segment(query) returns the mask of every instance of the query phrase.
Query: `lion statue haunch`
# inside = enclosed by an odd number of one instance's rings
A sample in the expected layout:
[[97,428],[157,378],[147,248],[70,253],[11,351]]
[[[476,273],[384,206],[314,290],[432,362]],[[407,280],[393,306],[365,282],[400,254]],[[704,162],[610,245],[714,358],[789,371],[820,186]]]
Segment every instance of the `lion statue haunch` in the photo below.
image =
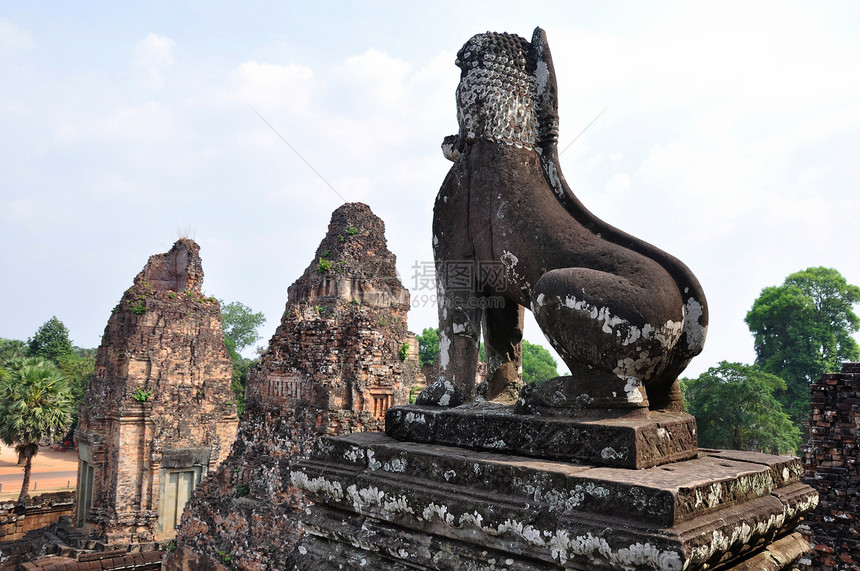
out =
[[[478,388],[487,400],[507,395],[508,402],[517,402],[517,412],[561,415],[595,413],[594,409],[683,410],[676,377],[702,349],[707,327],[707,303],[698,281],[684,263],[655,247],[606,224],[588,211],[570,190],[559,168],[557,145],[558,132],[557,89],[553,65],[544,30],[536,28],[531,43],[516,35],[489,33],[473,36],[458,53],[457,64],[462,71],[456,94],[459,134],[444,138],[443,154],[454,162],[438,194],[434,207],[433,244],[437,268],[440,326],[440,377],[419,396],[418,403],[454,406],[474,399],[478,343],[483,329],[488,365],[486,386]],[[530,308],[546,337],[570,369],[571,375],[524,388],[518,396],[524,307]]]

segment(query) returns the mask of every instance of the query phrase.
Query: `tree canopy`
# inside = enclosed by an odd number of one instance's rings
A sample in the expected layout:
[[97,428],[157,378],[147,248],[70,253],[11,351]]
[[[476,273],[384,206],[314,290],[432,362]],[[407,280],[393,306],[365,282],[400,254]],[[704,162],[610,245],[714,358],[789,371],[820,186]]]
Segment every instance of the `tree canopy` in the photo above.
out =
[[41,357],[50,361],[55,364],[59,364],[60,360],[64,357],[74,353],[74,348],[69,338],[69,332],[65,325],[55,316],[41,325],[32,338],[28,339],[27,346],[27,356],[32,357]]
[[778,376],[786,381],[786,388],[778,393],[778,397],[796,423],[802,423],[809,415],[809,385],[825,373],[839,370],[841,362],[860,359],[860,349],[852,336],[860,327],[860,320],[852,309],[860,300],[860,287],[848,283],[837,270],[823,267],[812,267],[788,276],[782,285],[764,288],[744,319],[755,338],[756,363],[764,371]]
[[225,337],[225,343],[231,352],[241,353],[245,349],[251,346],[261,338],[257,331],[267,320],[262,312],[255,312],[249,307],[239,302],[232,302],[226,303],[221,300],[222,326]]
[[89,385],[90,380],[94,372],[96,349],[89,349],[81,348],[76,346],[73,353],[65,356],[60,359],[58,366],[62,373],[65,375],[71,391],[74,404],[75,418],[78,406],[83,400]]
[[249,307],[239,302],[232,302],[226,303],[221,300],[222,326],[225,338],[225,343],[233,365],[231,387],[235,395],[237,406],[237,412],[241,416],[244,410],[245,396],[245,389],[248,371],[259,360],[246,358],[241,355],[241,351],[251,346],[261,338],[257,330],[264,324],[266,320],[262,312],[255,312]]
[[0,368],[16,360],[23,359],[26,355],[27,345],[24,341],[13,339],[0,338]]
[[682,379],[681,384],[688,412],[696,417],[699,445],[705,447],[760,451],[774,453],[797,454],[801,443],[800,429],[794,423],[774,396],[775,392],[785,389],[785,381],[761,370],[758,366],[724,361],[694,379]]
[[[522,378],[525,383],[534,382],[539,383],[551,378],[558,376],[557,363],[543,346],[522,340],[523,364],[523,370]],[[439,352],[439,334],[437,328],[425,328],[420,335],[416,335],[419,345],[419,359],[421,366],[433,364]],[[482,362],[486,361],[484,344],[482,342],[479,347],[479,358]]]
[[1,340],[0,345],[0,359],[13,367],[21,365],[15,361],[19,361],[25,357],[42,358],[55,364],[65,377],[72,391],[73,411],[77,412],[77,405],[82,401],[94,369],[96,350],[77,347],[72,345],[67,327],[54,315],[53,317],[44,323],[26,343],[18,340]]
[[523,340],[522,343],[522,366],[523,370],[522,377],[523,382],[528,383],[534,382],[538,384],[549,379],[559,376],[557,369],[557,362],[553,358],[547,349],[540,345]]
[[433,365],[439,352],[439,334],[437,328],[425,328],[420,335],[415,335],[419,345],[419,362],[422,367],[426,365]]
[[23,502],[27,497],[33,456],[37,455],[39,442],[45,439],[52,439],[62,435],[69,426],[73,406],[71,392],[64,375],[52,362],[42,358],[30,357],[20,362],[0,377],[0,441],[9,446],[14,446],[17,452],[26,460],[19,502]]

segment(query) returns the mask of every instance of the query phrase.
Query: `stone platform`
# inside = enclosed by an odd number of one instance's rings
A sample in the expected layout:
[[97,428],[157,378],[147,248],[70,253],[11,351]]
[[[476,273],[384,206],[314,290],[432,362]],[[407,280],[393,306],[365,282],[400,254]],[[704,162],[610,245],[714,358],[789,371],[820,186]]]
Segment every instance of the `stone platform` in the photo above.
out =
[[514,414],[512,408],[485,403],[481,406],[468,405],[452,408],[413,405],[390,408],[386,416],[386,434],[399,440],[446,445],[486,451],[497,451],[526,456],[618,467],[640,469],[693,458],[698,454],[695,417],[685,413],[642,412],[639,416],[594,419]]
[[[698,458],[641,470],[584,465],[422,443],[400,441],[377,432],[321,439],[311,459],[296,464],[291,479],[315,503],[303,518],[306,534],[296,553],[297,569],[331,569],[358,566],[376,569],[629,569],[780,569],[765,550],[797,557],[804,543],[791,534],[801,517],[817,505],[817,493],[801,482],[802,468],[797,458],[736,451],[701,450]],[[768,559],[770,565],[751,563],[756,557]]]

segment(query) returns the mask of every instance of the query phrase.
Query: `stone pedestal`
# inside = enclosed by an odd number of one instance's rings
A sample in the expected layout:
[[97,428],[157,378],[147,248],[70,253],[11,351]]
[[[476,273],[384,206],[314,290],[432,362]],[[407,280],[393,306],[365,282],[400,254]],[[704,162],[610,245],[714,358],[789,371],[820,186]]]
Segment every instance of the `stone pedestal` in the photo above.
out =
[[447,445],[486,451],[500,451],[504,453],[617,467],[640,469],[697,457],[696,418],[686,413],[644,412],[640,415],[611,418],[569,418],[514,414],[511,407],[485,403],[480,406],[466,405],[454,408],[444,408],[429,406],[407,406],[391,408],[386,419],[386,434],[400,440]]
[[[451,419],[456,410],[399,407],[388,414],[389,431],[404,440],[414,435],[420,442],[402,441],[387,435],[370,433],[320,439],[311,458],[296,465],[290,478],[315,503],[302,518],[306,534],[295,553],[297,569],[347,568],[357,564],[376,569],[668,569],[782,569],[802,553],[806,545],[792,532],[803,515],[815,507],[818,494],[801,482],[802,466],[797,458],[736,451],[700,450],[695,458],[640,470],[525,456],[523,448],[500,445],[494,452],[427,443],[427,420]],[[552,419],[542,426],[539,419],[497,411],[501,429],[487,423],[482,429],[504,431],[504,423],[522,422],[541,437],[535,442],[548,442],[546,435],[558,430]],[[469,435],[462,433],[448,437],[466,439]]]

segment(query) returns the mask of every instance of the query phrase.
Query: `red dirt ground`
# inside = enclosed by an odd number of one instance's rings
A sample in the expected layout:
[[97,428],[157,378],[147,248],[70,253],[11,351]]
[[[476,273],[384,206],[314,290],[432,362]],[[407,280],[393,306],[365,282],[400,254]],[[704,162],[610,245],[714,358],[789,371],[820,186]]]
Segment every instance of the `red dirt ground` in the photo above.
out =
[[[78,463],[77,453],[73,450],[60,452],[47,447],[40,447],[39,453],[33,458],[30,485],[30,495],[33,496],[46,491],[55,491],[75,488]],[[19,466],[17,462],[17,455],[13,448],[0,445],[0,492],[0,499],[17,499],[23,477],[23,465]]]

